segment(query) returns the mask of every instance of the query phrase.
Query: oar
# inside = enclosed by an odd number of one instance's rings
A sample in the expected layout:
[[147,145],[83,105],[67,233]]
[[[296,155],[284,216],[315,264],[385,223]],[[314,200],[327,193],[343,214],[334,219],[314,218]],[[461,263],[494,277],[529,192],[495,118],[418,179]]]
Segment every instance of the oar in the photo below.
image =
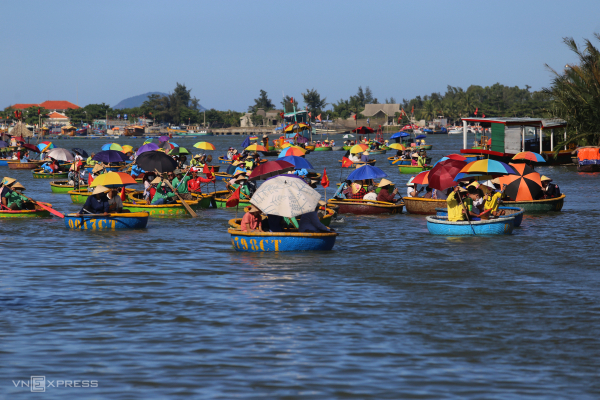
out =
[[[162,180],[167,184],[176,195],[182,203],[184,206],[187,212],[193,217],[197,217],[197,215],[185,201],[167,179]],[[155,169],[155,172],[160,176],[162,176],[160,172],[159,171]]]
[[61,213],[57,211],[52,208],[47,206],[28,197],[21,194],[21,195],[29,200],[35,204],[36,204],[44,209],[61,218],[62,218],[66,217]]

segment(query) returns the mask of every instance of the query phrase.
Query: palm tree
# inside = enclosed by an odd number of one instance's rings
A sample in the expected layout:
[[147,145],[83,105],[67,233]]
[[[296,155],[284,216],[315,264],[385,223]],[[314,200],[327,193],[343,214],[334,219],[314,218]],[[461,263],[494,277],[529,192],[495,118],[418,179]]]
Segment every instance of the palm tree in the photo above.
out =
[[435,110],[435,108],[432,100],[425,100],[427,101],[423,102],[423,106],[421,110],[421,114],[422,118],[427,119],[425,120],[433,119]]
[[[564,43],[579,57],[579,64],[567,65],[561,74],[546,65],[555,75],[550,88],[544,88],[543,91],[552,97],[552,107],[550,111],[554,116],[559,117],[567,121],[569,128],[567,141],[557,144],[556,149],[571,143],[600,145],[600,51],[587,39],[583,48],[579,48],[573,38],[564,38]],[[600,41],[600,34],[596,33],[595,38]]]

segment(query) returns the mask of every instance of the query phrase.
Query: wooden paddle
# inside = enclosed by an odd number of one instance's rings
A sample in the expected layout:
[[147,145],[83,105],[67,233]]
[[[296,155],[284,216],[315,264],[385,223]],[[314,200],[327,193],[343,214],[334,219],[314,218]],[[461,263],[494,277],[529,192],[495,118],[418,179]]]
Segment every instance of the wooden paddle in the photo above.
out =
[[24,196],[21,192],[21,195],[29,200],[35,204],[36,204],[44,209],[61,218],[65,218],[65,216],[61,213],[57,211],[52,208],[34,200],[26,196]]
[[[167,179],[162,180],[167,184],[176,195],[184,206],[187,212],[193,217],[197,217],[197,215],[185,201]],[[156,172],[158,176],[162,176],[160,172],[159,171],[155,169],[155,173]]]

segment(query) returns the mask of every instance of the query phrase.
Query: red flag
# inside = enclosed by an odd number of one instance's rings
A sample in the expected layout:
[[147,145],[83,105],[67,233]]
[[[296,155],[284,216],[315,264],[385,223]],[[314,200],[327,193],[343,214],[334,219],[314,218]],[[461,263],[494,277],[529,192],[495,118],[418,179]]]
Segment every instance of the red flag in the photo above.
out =
[[120,197],[122,201],[125,201],[126,199],[126,195],[125,188],[123,185],[121,192]]
[[485,118],[485,114],[482,114],[482,117]]
[[281,111],[280,115],[283,120],[284,118],[284,113],[282,112]]
[[320,121],[322,121],[321,114],[320,114],[315,118],[318,119]]
[[214,176],[215,172],[214,174],[214,168],[215,167],[211,166],[210,175],[211,176],[207,175],[207,178],[211,179],[214,178],[215,174]]
[[411,110],[411,114],[414,114],[414,105],[413,105]]
[[42,109],[38,108],[38,115],[40,115],[40,110]]
[[474,115],[477,116],[478,110],[478,108],[476,108]]
[[329,185],[329,180],[326,171],[326,169],[324,169],[323,178],[322,176],[321,185],[325,188],[327,188]]
[[292,105],[294,102],[294,100],[292,96],[290,102]]
[[16,111],[14,111],[15,117],[16,118],[18,119],[18,112]]
[[354,114],[354,119],[356,122],[357,118],[357,114]]
[[203,171],[201,171],[205,174],[208,174],[209,172],[208,168],[206,164],[204,164]]
[[91,185],[93,181],[92,173],[88,173],[88,177],[87,182],[88,186],[92,186]]
[[309,118],[311,118],[311,112],[308,113]]
[[238,186],[238,187],[229,198],[226,203],[226,208],[234,207],[238,205],[239,204],[240,196],[240,190],[241,186]]
[[347,168],[351,166],[354,163],[351,160],[346,157],[343,157],[342,160],[342,166],[343,168]]

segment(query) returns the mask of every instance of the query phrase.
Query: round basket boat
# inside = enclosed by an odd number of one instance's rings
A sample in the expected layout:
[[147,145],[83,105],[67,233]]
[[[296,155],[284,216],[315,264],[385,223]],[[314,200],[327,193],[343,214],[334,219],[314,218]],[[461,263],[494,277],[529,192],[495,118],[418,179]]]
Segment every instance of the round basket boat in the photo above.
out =
[[[178,199],[177,202],[172,204],[150,205],[136,203],[123,202],[123,208],[128,210],[132,213],[149,213],[151,217],[170,217],[189,216],[189,215],[185,207]],[[190,206],[192,210],[197,210],[201,208],[199,201],[191,200],[186,200],[186,203]]]
[[[375,165],[377,160],[373,159],[366,162],[353,162],[352,166],[356,168],[360,166],[362,166],[368,164],[372,166],[374,166]],[[342,165],[342,160],[339,160],[339,164]]]
[[397,168],[399,168],[399,172],[402,174],[417,174],[424,171],[430,170],[433,167],[430,165],[426,165],[421,167],[415,166],[405,165],[401,165]]
[[[213,195],[212,206],[215,208],[227,208],[226,203],[232,193],[227,190],[211,192],[210,191],[209,195]],[[238,209],[242,209],[250,204],[250,199],[240,199],[239,204],[237,207]],[[231,207],[230,209],[234,210],[236,207]]]
[[436,215],[436,208],[446,208],[447,206],[446,200],[429,199],[417,197],[404,197],[403,200],[407,212],[412,214],[427,215]]
[[369,154],[372,155],[386,154],[386,150],[384,149],[380,149],[378,150],[369,150]]
[[224,164],[230,164],[232,161],[233,160],[227,159],[223,156],[219,156],[218,159],[219,163]]
[[68,172],[49,173],[45,173],[43,169],[36,169],[32,171],[33,174],[33,178],[42,179],[56,179],[67,178],[68,176]]
[[387,159],[390,165],[399,165],[397,166],[404,165],[411,165],[411,160],[409,159],[402,159],[394,157],[388,157]]
[[[378,187],[379,182],[374,182],[374,184],[376,187],[375,191],[378,195],[382,188],[380,187]],[[395,189],[395,184],[392,183],[390,186],[392,191]],[[364,184],[361,186],[366,190],[368,190],[368,185]],[[337,187],[340,188],[338,187],[342,184],[341,183],[337,183]]]
[[563,193],[560,197],[554,198],[537,200],[525,201],[503,201],[502,204],[506,207],[519,207],[524,209],[525,214],[529,214],[546,213],[556,211],[556,212],[561,211],[564,204],[565,196]]
[[421,150],[430,150],[432,149],[432,145],[421,145],[417,147]]
[[[524,213],[524,209],[520,207],[499,207],[499,210],[505,210],[505,215],[496,218],[506,218],[515,217],[514,226],[519,228],[522,222]],[[446,217],[448,216],[447,208],[436,208],[437,216]],[[496,219],[493,217],[489,219]]]
[[[30,203],[32,202],[27,202],[31,209],[13,210],[0,210],[0,219],[30,218],[46,218],[51,217],[50,212],[36,204]],[[52,207],[52,205],[48,203],[41,203],[45,205],[45,206]]]
[[328,206],[330,204],[339,206],[338,213],[341,214],[369,215],[386,214],[401,214],[404,204],[400,203],[396,204],[387,202],[358,199],[345,199],[339,200],[335,199],[331,199],[327,201]]
[[342,146],[343,150],[348,151],[346,150],[350,150],[353,146]]
[[39,169],[42,164],[46,162],[44,161],[32,161],[28,162],[12,161],[8,161],[7,160],[6,165],[8,165],[9,169]]
[[[325,209],[326,213],[323,217],[320,216],[319,219],[322,224],[329,227],[330,224],[332,219],[335,214],[335,210],[331,208],[327,208]],[[230,228],[237,229],[241,229],[240,225],[241,223],[242,218],[234,218],[229,220],[229,224]],[[263,219],[266,218],[266,215],[262,215]]]
[[331,146],[316,147],[315,145],[314,151],[332,151],[332,150]]
[[[211,204],[212,198],[213,196],[209,194],[202,194],[190,193],[194,199],[194,200],[199,202],[199,208],[204,209],[209,208]],[[135,191],[127,194],[129,201],[135,204],[139,204],[141,202],[145,204],[145,200],[144,198],[143,191]],[[185,201],[188,202],[190,201]]]
[[4,159],[0,158],[0,166],[8,166],[8,162],[10,161],[14,161],[11,159]]
[[429,233],[434,235],[457,236],[490,235],[497,235],[512,234],[514,227],[515,217],[499,218],[490,220],[472,221],[460,221],[452,222],[448,221],[447,217],[437,216],[427,216],[427,226]]
[[308,152],[315,151],[316,147],[317,146],[311,145],[307,145],[306,144],[305,149],[307,152],[306,154],[308,154]]
[[[65,194],[73,190],[74,190],[74,185],[70,185],[67,181],[53,181],[51,182],[50,183],[51,189],[53,193],[65,193]],[[79,185],[79,189],[87,190],[88,186],[86,185]]]
[[66,215],[64,219],[66,227],[71,229],[84,230],[102,230],[141,229],[146,228],[148,221],[149,213],[145,212],[141,212],[137,213],[113,213],[105,216],[101,214],[90,214],[78,216],[75,214]]
[[334,232],[318,233],[302,233],[291,230],[279,233],[265,232],[246,232],[239,230],[229,228],[228,232],[231,236],[232,245],[236,251],[245,252],[269,252],[292,251],[327,251],[332,250],[338,234]]
[[225,173],[226,172],[215,172],[215,179],[223,181],[224,180],[229,180],[233,178],[233,175]]

